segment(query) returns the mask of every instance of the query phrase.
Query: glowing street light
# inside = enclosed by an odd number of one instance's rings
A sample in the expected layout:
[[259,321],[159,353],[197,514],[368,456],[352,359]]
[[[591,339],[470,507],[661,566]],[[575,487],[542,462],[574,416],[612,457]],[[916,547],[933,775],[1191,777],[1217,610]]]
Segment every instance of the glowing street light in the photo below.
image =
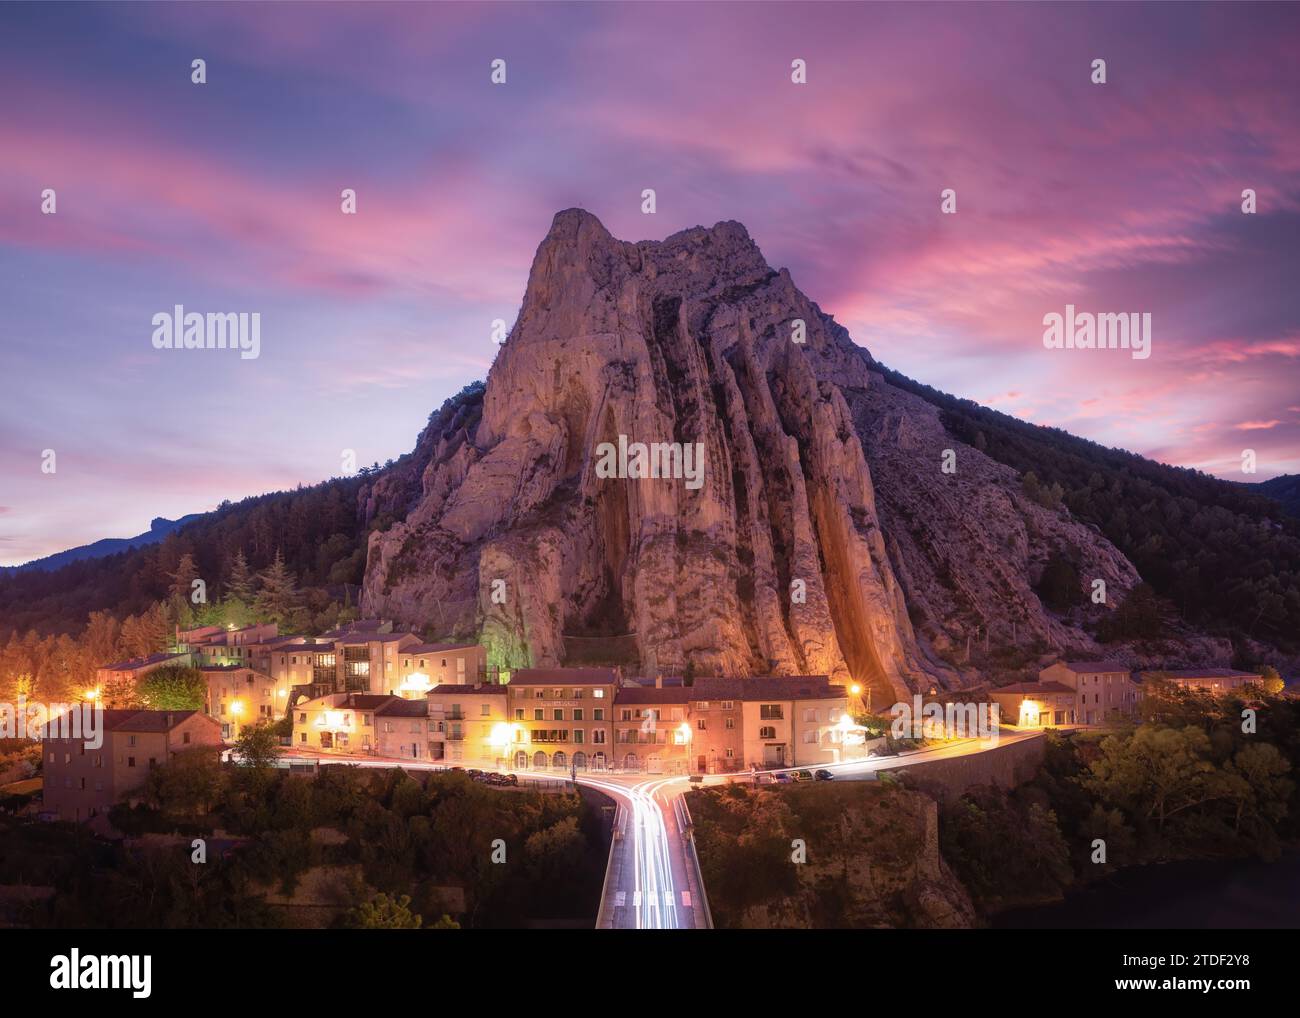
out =
[[99,699],[101,694],[99,688],[94,688],[84,690],[84,700],[94,703]]

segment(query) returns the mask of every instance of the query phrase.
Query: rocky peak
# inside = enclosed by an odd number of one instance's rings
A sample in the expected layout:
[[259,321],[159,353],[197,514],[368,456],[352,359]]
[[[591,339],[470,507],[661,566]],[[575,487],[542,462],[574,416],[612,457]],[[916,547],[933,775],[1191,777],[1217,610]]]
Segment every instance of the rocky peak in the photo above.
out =
[[[932,407],[884,382],[868,354],[796,287],[787,271],[771,269],[743,225],[730,221],[682,231],[661,241],[620,242],[583,209],[558,213],[534,260],[518,321],[487,377],[480,418],[460,406],[455,427],[442,427],[405,521],[371,539],[363,599],[364,610],[450,635],[481,634],[500,664],[623,663],[630,671],[734,675],[823,673],[868,687],[877,706],[913,691],[977,680],[959,651],[963,639],[1014,618],[1017,639],[1084,652],[1090,642],[1076,625],[1047,613],[1031,589],[1045,559],[1065,548],[1121,593],[1137,579],[1126,560],[1094,533],[1023,498],[1016,475],[947,435]],[[703,482],[692,488],[681,478],[610,478],[597,469],[600,448],[626,442],[691,444],[704,450]],[[940,473],[942,451],[960,445],[958,474]],[[805,342],[793,342],[795,320],[804,322]]]

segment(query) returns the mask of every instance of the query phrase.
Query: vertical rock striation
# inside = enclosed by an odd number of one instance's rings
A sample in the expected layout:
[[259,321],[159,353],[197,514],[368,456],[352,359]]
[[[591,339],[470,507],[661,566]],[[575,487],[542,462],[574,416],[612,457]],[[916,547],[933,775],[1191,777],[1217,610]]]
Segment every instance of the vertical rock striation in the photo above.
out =
[[[629,666],[646,673],[821,674],[870,686],[877,705],[934,685],[955,687],[970,678],[944,649],[982,620],[1010,611],[1034,634],[1057,646],[1083,646],[1087,637],[1044,611],[1029,582],[1052,546],[1069,545],[1121,591],[1137,580],[1131,566],[1098,535],[1024,500],[1015,475],[964,445],[957,475],[939,474],[940,447],[953,447],[931,407],[882,381],[866,351],[795,287],[787,271],[770,268],[742,225],[732,222],[684,231],[659,242],[621,243],[584,210],[559,212],[534,261],[518,322],[492,368],[484,389],[437,413],[420,441],[425,468],[402,521],[370,537],[363,608],[448,635],[479,633],[505,665],[566,663],[586,646],[625,648]],[[704,451],[703,485],[693,491],[683,479],[614,479],[597,477],[598,445],[630,441],[700,443]],[[920,606],[928,632],[918,637],[908,607]],[[806,342],[792,343],[793,320],[806,322]],[[972,511],[992,513],[992,522],[972,519]]]

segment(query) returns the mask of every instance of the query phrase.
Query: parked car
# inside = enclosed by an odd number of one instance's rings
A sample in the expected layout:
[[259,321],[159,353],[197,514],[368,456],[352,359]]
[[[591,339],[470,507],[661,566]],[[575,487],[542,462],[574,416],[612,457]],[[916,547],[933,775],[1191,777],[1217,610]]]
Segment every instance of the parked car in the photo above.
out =
[[825,769],[818,769],[814,774],[815,779],[819,781],[825,781],[832,780],[834,777],[833,773]]
[[792,780],[797,781],[810,781],[814,780],[812,772],[808,770],[799,770],[791,773]]
[[779,772],[772,775],[772,781],[775,783],[789,783],[793,780],[790,774],[783,772]]

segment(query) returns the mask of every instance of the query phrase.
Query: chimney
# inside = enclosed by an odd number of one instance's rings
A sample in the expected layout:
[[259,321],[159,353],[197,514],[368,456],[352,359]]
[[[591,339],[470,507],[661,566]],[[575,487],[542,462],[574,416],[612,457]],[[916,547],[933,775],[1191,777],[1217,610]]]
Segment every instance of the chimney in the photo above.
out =
[[173,716],[171,712],[166,713],[166,726],[169,730],[173,724]]
[[661,673],[657,673],[655,681],[655,689],[663,689],[663,681]]

